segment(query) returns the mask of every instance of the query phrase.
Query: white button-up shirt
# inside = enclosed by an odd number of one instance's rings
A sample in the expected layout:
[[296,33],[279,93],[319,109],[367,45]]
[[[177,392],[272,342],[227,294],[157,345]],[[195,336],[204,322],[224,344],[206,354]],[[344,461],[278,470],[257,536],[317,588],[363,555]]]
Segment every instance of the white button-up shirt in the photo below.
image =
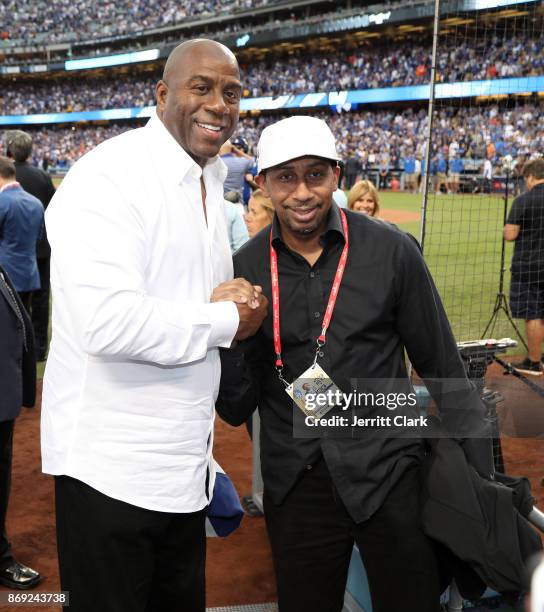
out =
[[[206,475],[211,456],[215,402],[220,378],[219,347],[229,347],[240,322],[234,302],[209,303],[215,286],[232,278],[233,271],[225,220],[222,184],[226,174],[225,164],[216,157],[204,167],[207,221],[204,214],[200,181],[202,171],[155,115],[146,126],[108,140],[79,160],[65,177],[46,213],[47,234],[52,247],[51,282],[53,297],[53,334],[44,380],[41,429],[43,469],[48,474],[73,476],[111,497],[151,510],[186,513],[200,510],[207,504]],[[213,490],[214,473],[211,467],[209,490]]]

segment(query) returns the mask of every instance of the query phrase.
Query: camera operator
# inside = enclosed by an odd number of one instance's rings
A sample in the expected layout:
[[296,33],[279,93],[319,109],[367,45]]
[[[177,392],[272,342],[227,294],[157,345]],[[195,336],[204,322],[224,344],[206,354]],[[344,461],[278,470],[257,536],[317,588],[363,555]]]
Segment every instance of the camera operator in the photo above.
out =
[[505,240],[515,242],[511,268],[510,305],[513,318],[525,319],[528,348],[528,355],[523,361],[512,364],[515,369],[525,374],[538,376],[542,375],[542,343],[544,339],[544,158],[538,158],[526,163],[523,170],[523,176],[529,190],[515,199],[503,231]]

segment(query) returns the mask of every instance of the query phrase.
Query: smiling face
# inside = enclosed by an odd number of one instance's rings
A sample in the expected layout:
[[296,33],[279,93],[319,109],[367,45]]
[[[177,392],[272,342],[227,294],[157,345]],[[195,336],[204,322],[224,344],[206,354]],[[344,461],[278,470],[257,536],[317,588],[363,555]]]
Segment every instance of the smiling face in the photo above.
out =
[[241,91],[239,70],[236,60],[229,50],[217,43],[202,40],[182,45],[175,50],[167,63],[163,77],[156,86],[157,114],[172,135],[180,145],[200,166],[204,166],[209,159],[217,154],[222,144],[232,135],[238,122]]
[[267,170],[265,174],[259,175],[256,180],[261,188],[268,194],[271,199],[283,233],[288,232],[294,239],[318,235],[325,229],[328,214],[332,204],[332,194],[336,190],[339,167],[333,168],[330,161],[315,157],[304,157],[283,163]]
[[376,204],[375,200],[369,191],[367,191],[362,193],[358,199],[353,203],[353,211],[370,216],[374,216],[376,209]]

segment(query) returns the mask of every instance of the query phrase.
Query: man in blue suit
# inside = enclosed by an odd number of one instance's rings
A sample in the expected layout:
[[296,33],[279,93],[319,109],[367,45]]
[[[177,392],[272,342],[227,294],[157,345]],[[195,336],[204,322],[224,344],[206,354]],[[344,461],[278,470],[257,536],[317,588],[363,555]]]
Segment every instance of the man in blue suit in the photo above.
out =
[[15,165],[9,158],[0,156],[0,264],[8,274],[26,309],[29,309],[31,292],[40,288],[40,279],[36,256],[36,246],[42,232],[44,215],[44,208],[40,201],[35,197],[24,191],[15,179],[16,175]]

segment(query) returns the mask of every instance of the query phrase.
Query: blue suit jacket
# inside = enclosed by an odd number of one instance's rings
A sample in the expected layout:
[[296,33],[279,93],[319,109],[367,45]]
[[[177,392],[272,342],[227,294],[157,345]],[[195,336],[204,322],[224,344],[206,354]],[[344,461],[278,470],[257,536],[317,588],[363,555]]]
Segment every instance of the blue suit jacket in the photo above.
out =
[[12,185],[0,193],[0,264],[8,274],[17,292],[33,291],[40,288],[40,280],[36,257],[36,246],[42,232],[44,216],[44,207],[37,198],[26,192],[20,186]]

